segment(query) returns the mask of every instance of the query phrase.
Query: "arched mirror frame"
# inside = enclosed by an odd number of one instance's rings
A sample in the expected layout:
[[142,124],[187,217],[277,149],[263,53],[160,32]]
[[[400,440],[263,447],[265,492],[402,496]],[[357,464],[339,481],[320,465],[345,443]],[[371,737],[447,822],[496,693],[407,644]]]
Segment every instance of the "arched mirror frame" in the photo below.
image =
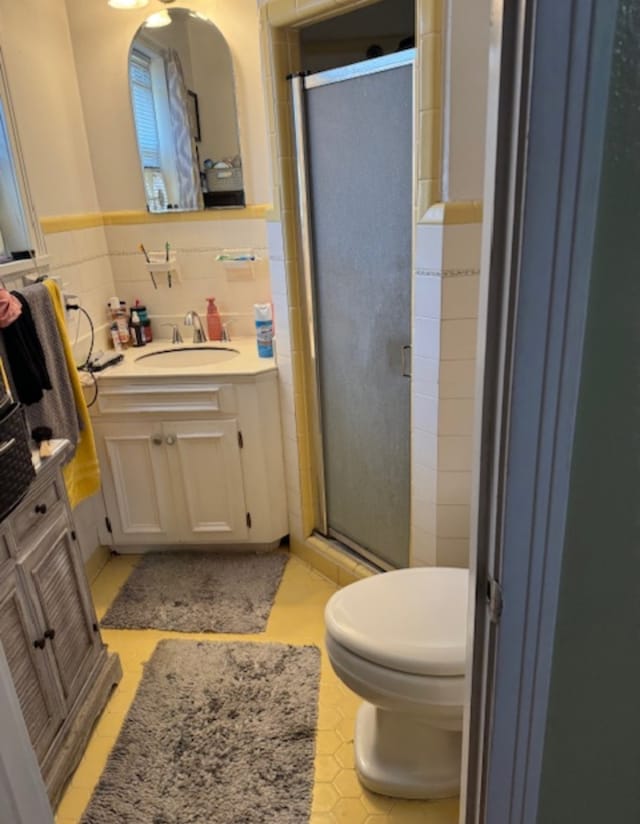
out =
[[[246,205],[241,154],[241,136],[236,76],[232,51],[220,28],[205,14],[183,7],[172,8],[163,12],[174,18],[171,25],[178,23],[207,28],[217,41],[219,56],[221,47],[229,76],[226,91],[227,122],[233,123],[233,147],[228,133],[219,156],[214,153],[202,142],[203,126],[210,131],[215,103],[195,89],[190,89],[178,50],[172,48],[168,36],[162,33],[170,26],[154,29],[147,26],[148,16],[134,33],[128,52],[127,71],[130,105],[148,212],[159,214],[221,208],[242,208]],[[144,129],[152,114],[155,124],[155,156],[151,158],[148,136]],[[188,52],[189,73],[192,73],[192,55]],[[142,128],[138,126],[138,112],[142,115]],[[204,76],[201,68],[200,84]]]

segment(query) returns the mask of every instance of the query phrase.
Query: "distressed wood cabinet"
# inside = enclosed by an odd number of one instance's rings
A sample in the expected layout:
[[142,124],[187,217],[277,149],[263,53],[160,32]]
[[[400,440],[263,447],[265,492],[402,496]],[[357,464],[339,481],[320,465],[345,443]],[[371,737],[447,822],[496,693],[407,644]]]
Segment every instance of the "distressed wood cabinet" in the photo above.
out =
[[0,526],[0,636],[27,727],[51,801],[55,805],[83,752],[93,725],[103,708],[114,685],[121,679],[119,657],[109,653],[102,641],[75,533],[61,473],[61,465],[67,448],[65,442],[58,442],[54,456],[43,462],[26,497]]

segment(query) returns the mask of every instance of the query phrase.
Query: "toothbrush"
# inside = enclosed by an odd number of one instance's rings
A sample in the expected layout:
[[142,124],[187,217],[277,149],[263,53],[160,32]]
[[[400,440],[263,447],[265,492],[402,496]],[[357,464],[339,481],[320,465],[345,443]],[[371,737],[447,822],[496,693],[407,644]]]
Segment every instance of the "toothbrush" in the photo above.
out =
[[[138,248],[143,254],[147,263],[149,264],[150,260],[147,252],[143,244],[140,243]],[[154,288],[154,289],[158,289],[157,285],[153,271],[149,271],[150,275]]]

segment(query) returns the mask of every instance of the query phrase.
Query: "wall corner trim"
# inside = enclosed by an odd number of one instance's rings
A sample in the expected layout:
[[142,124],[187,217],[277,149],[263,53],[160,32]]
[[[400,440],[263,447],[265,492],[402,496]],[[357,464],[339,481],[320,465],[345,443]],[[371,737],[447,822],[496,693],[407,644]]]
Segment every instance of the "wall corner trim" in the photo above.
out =
[[454,201],[434,203],[426,212],[419,222],[420,224],[441,225],[451,225],[474,224],[482,222],[482,201],[474,200],[468,201]]

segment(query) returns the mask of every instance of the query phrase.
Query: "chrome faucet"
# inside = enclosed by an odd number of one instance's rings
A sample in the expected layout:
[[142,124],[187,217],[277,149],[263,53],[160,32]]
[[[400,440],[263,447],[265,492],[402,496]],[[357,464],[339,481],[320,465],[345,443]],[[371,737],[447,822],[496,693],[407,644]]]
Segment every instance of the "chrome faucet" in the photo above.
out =
[[187,326],[193,326],[193,343],[202,343],[207,341],[207,337],[202,324],[199,314],[194,310],[191,310],[186,313],[184,320],[184,324]]
[[170,326],[172,329],[172,336],[171,340],[172,344],[182,343],[183,339],[177,324],[163,323],[162,326]]

